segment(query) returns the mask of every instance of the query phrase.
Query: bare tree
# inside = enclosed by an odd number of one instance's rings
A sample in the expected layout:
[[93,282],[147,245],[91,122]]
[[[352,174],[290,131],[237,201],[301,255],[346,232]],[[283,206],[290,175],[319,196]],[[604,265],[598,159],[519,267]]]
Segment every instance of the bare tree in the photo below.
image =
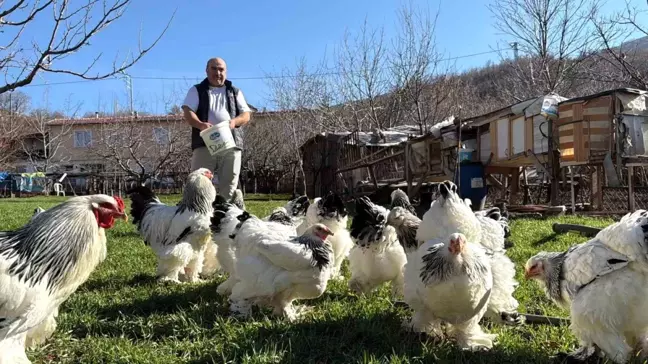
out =
[[[322,125],[315,121],[318,108],[327,103],[326,83],[322,77],[322,72],[317,70],[309,70],[306,61],[302,58],[297,65],[296,72],[285,68],[281,75],[268,78],[268,84],[270,91],[270,99],[275,108],[285,112],[277,113],[275,124],[281,131],[275,135],[281,136],[283,142],[280,146],[292,171],[293,181],[293,194],[303,194],[306,190],[306,178],[303,167],[303,160],[300,147],[308,138],[321,131]],[[302,186],[297,187],[299,176],[302,176]]]
[[[639,21],[639,17],[648,13],[648,9],[642,9],[626,0],[622,9],[608,16],[596,14],[591,17],[596,36],[604,52],[597,53],[599,62],[606,66],[606,72],[591,72],[592,79],[627,86],[643,89],[648,89],[648,68],[645,61],[648,51],[645,46],[648,35],[648,27]],[[633,40],[629,40],[636,36],[644,37]]]
[[92,153],[109,162],[117,169],[136,179],[138,183],[143,184],[148,178],[155,178],[170,171],[177,171],[181,164],[186,162],[186,154],[189,138],[188,131],[184,123],[172,117],[168,118],[163,117],[159,120],[130,118],[119,119],[102,123],[100,128],[98,142],[91,147]]
[[70,123],[61,126],[61,133],[50,133],[50,128],[47,123],[53,119],[58,118],[65,118],[64,114],[60,112],[51,112],[46,109],[36,109],[31,111],[26,123],[28,132],[20,137],[19,142],[22,153],[27,162],[37,171],[47,173],[56,168],[59,164],[68,161],[59,157],[63,153],[58,153],[68,135],[71,131],[74,124]]
[[20,91],[7,92],[9,93],[0,94],[0,110],[10,111],[14,114],[27,114],[29,110],[31,102],[31,98],[27,95]]
[[538,1],[516,0],[495,0],[489,7],[496,19],[496,27],[510,38],[506,41],[517,45],[520,57],[507,63],[511,68],[519,86],[508,95],[514,101],[521,101],[544,93],[555,92],[565,94],[572,90],[574,77],[590,52],[593,39],[589,19],[599,6],[599,0],[548,0]]
[[453,105],[453,97],[458,79],[454,77],[448,77],[449,69],[442,59],[441,55],[437,50],[435,37],[436,23],[439,13],[432,18],[429,14],[415,9],[410,3],[410,7],[403,7],[399,14],[400,33],[393,42],[393,49],[390,56],[391,68],[394,80],[394,95],[400,99],[401,119],[414,121],[418,124],[421,134],[427,133],[429,126],[446,117],[452,112]]
[[347,110],[352,116],[356,130],[364,131],[375,129],[387,129],[397,124],[399,119],[399,112],[398,98],[390,94],[393,90],[391,80],[392,74],[390,70],[389,51],[384,39],[384,32],[383,28],[371,29],[365,21],[358,35],[351,37],[350,33],[345,33],[342,46],[336,53],[338,71],[341,75],[336,86],[343,95]]
[[[30,84],[39,72],[67,74],[90,80],[104,79],[120,73],[134,65],[157,44],[170,25],[173,15],[159,36],[147,46],[142,46],[141,41],[138,45],[138,51],[123,59],[114,58],[112,69],[101,71],[93,71],[102,54],[97,55],[87,66],[71,67],[69,62],[60,62],[88,46],[92,40],[103,30],[123,16],[132,0],[89,0],[74,2],[67,0],[17,0],[12,5],[0,2],[0,28],[6,41],[0,47],[0,70],[4,70],[5,82],[0,87],[0,94]],[[26,40],[24,36],[29,26],[37,22],[50,25],[49,29],[39,28],[37,34],[43,34],[42,40]]]

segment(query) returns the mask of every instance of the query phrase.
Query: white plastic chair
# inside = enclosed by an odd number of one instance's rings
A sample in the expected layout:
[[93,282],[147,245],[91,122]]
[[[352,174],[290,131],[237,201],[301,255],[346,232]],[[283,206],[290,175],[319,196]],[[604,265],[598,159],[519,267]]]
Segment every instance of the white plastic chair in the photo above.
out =
[[57,182],[58,183],[54,183],[54,190],[56,194],[56,196],[63,195],[61,196],[65,196],[65,192],[63,189],[63,188],[62,184]]

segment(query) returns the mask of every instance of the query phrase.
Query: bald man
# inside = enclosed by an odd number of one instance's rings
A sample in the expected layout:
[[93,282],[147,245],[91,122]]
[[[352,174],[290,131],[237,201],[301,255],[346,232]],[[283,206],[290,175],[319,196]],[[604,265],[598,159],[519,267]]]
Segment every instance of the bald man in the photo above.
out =
[[[230,201],[238,185],[241,165],[242,146],[242,135],[237,129],[249,123],[251,110],[246,102],[243,93],[227,79],[227,70],[225,61],[220,58],[211,58],[207,63],[206,72],[207,76],[202,82],[191,87],[187,94],[182,107],[185,120],[192,128],[191,144],[192,150],[191,171],[201,168],[207,168],[215,172],[218,177],[218,193],[228,201]],[[218,156],[211,156],[199,132],[219,123],[228,123],[232,131],[237,147],[229,150]]]

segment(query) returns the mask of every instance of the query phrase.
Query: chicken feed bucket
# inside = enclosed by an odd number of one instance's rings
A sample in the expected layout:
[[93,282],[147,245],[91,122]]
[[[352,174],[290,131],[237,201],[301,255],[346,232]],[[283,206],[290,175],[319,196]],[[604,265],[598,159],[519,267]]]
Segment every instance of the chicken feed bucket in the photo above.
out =
[[205,143],[211,155],[215,155],[220,154],[225,151],[236,147],[232,132],[229,126],[229,122],[222,122],[212,126],[200,132],[201,137]]

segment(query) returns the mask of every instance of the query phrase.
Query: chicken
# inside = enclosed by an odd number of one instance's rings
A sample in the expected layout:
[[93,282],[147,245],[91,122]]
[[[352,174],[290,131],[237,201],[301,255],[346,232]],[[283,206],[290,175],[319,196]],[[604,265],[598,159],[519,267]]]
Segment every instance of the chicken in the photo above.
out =
[[541,252],[530,258],[525,264],[525,277],[537,281],[544,289],[548,297],[559,306],[570,310],[571,321],[570,328],[582,346],[570,356],[581,360],[600,349],[608,358],[617,363],[625,363],[633,357],[633,349],[639,349],[642,361],[648,358],[648,330],[648,300],[648,267],[645,262],[648,245],[648,210],[637,210],[599,232],[594,238],[584,243],[573,246],[564,252]]
[[422,222],[419,218],[404,207],[397,206],[391,209],[387,218],[387,224],[391,226],[395,229],[399,242],[403,248],[406,255],[408,256],[417,250],[421,243],[416,237],[419,226]]
[[408,210],[411,214],[416,215],[416,211],[410,202],[408,195],[400,189],[396,189],[390,194],[391,204],[390,208],[392,209],[396,207],[400,207]]
[[308,197],[304,195],[291,200],[284,206],[275,208],[270,215],[263,219],[266,221],[273,221],[296,226],[300,226],[305,218],[306,213],[310,205]]
[[[225,205],[225,201],[223,197],[219,195],[213,203],[214,210],[214,214],[211,219],[212,241],[208,244],[204,253],[203,270],[202,268],[201,277],[210,277],[220,270],[222,270],[226,273],[230,273],[229,264],[230,260],[224,263],[229,267],[224,267],[219,257],[226,260],[229,258],[230,240],[228,237],[231,231],[220,235],[214,231],[215,227],[213,226],[215,219],[219,222],[223,215],[217,216],[217,212],[216,207]],[[240,215],[245,209],[245,205],[242,192],[240,189],[235,190],[230,203],[237,208]],[[218,250],[221,245],[225,250],[219,255]]]
[[113,227],[116,218],[127,220],[123,200],[102,194],[74,197],[35,216],[25,225],[17,230],[0,232],[0,364],[16,364],[31,363],[25,353],[25,346],[41,342],[54,332],[59,306],[85,282],[93,271],[106,258],[106,241],[105,230]]
[[505,255],[504,242],[504,230],[500,224],[494,220],[485,216],[476,215],[457,194],[457,186],[448,180],[439,185],[439,197],[432,202],[430,208],[424,215],[416,236],[417,241],[426,241],[436,238],[444,238],[455,232],[464,234],[469,242],[481,244],[487,251],[491,265],[491,270],[493,277],[493,288],[489,302],[489,306],[485,316],[492,320],[508,324],[519,324],[524,318],[517,313],[518,301],[512,296],[518,284],[515,278],[515,267],[512,261]]
[[310,227],[300,236],[295,236],[281,224],[263,221],[252,215],[245,213],[237,217],[241,222],[233,235],[236,248],[236,268],[237,280],[230,296],[231,308],[234,313],[249,315],[248,305],[244,302],[271,306],[275,315],[283,316],[292,321],[300,317],[302,311],[293,307],[293,301],[299,299],[313,299],[321,296],[326,289],[331,273],[333,253],[327,238],[335,234],[323,224],[316,224]]
[[416,332],[425,332],[440,339],[443,335],[441,324],[446,322],[448,336],[453,337],[461,349],[491,349],[497,336],[485,333],[480,327],[479,322],[486,311],[493,285],[489,259],[485,250],[481,245],[469,242],[463,234],[455,233],[445,238],[433,238],[421,245],[417,251],[411,254],[405,268],[404,300],[414,312],[410,322],[405,322],[406,327]]
[[200,282],[199,276],[203,268],[204,252],[211,240],[211,232],[210,227],[213,210],[212,204],[216,196],[216,191],[211,181],[212,173],[207,169],[201,168],[190,173],[185,186],[182,199],[176,206],[170,206],[161,202],[150,189],[144,186],[140,186],[128,192],[132,201],[131,210],[133,221],[146,244],[151,246],[158,258],[157,274],[160,281],[167,282]]
[[395,228],[399,241],[403,248],[406,255],[416,251],[421,242],[416,239],[416,235],[421,221],[416,214],[415,208],[410,204],[408,196],[401,190],[397,189],[392,193],[390,210],[387,219],[387,224]]
[[228,278],[217,287],[217,293],[224,295],[229,295],[236,281],[235,262],[236,262],[235,249],[233,240],[230,236],[234,233],[236,227],[239,223],[238,216],[242,215],[244,211],[241,207],[231,203],[218,203],[214,205],[214,214],[211,221],[212,237],[213,243],[217,246],[216,253],[216,258],[224,272],[228,274]]
[[348,255],[350,250],[353,246],[353,242],[347,229],[348,217],[346,206],[338,194],[330,192],[323,198],[315,198],[312,204],[309,205],[306,212],[306,217],[303,221],[297,228],[297,234],[303,234],[310,226],[321,223],[328,227],[334,234],[328,240],[332,246],[334,257],[334,263],[332,273],[332,279],[343,279],[341,272],[341,265]]
[[368,293],[385,282],[392,282],[392,297],[397,297],[402,294],[403,278],[403,267],[406,262],[406,256],[403,248],[398,241],[398,237],[394,227],[387,225],[388,211],[381,206],[374,204],[366,197],[362,197],[356,200],[356,212],[351,225],[351,236],[354,240],[355,244],[349,255],[349,267],[352,274],[348,284],[350,289],[357,293]]

